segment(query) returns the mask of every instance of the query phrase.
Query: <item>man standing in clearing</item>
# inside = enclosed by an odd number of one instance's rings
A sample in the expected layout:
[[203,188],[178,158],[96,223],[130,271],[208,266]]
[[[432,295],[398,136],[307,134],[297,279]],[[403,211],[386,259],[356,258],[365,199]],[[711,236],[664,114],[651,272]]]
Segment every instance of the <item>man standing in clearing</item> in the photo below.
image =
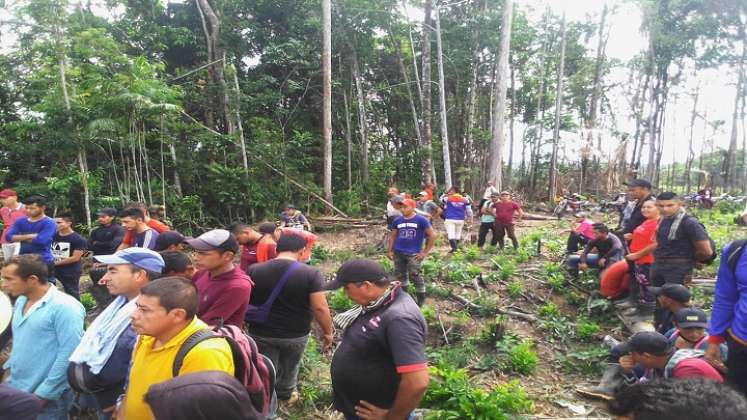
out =
[[513,201],[510,192],[504,190],[500,195],[500,200],[492,205],[495,212],[495,221],[499,247],[503,249],[505,245],[503,236],[507,235],[512,242],[514,249],[518,249],[518,241],[515,234],[514,213],[518,216],[517,220],[520,221],[523,216],[523,213],[519,204]]
[[495,210],[493,209],[493,205],[499,202],[500,195],[496,192],[491,194],[489,200],[481,200],[482,205],[479,211],[481,224],[479,229],[478,242],[478,247],[482,248],[485,244],[488,232],[492,232],[491,242],[491,246],[495,247],[498,242],[498,234],[495,219]]
[[[140,202],[133,202],[135,203],[130,203],[124,207],[124,210],[135,209],[139,210],[141,213],[131,213],[134,214],[142,214],[142,219],[145,225],[159,234],[170,230],[169,226],[158,220],[151,218],[145,204]],[[126,230],[125,235],[119,248],[120,250],[132,246],[146,247],[147,246],[138,245],[136,238],[136,231],[130,230],[125,226]],[[153,247],[148,247],[149,249],[153,249]],[[153,240],[155,243],[155,238]]]
[[68,214],[58,216],[55,220],[58,230],[53,239],[54,273],[55,277],[62,283],[65,292],[80,301],[79,281],[82,273],[82,264],[81,259],[87,248],[87,243],[85,239],[73,230],[73,218]]
[[412,298],[396,283],[392,284],[383,269],[376,261],[357,259],[344,263],[337,272],[336,279],[326,287],[331,290],[344,287],[345,293],[359,306],[335,317],[335,322],[344,329],[342,341],[334,353],[331,366],[334,407],[348,419],[407,419],[420,402],[428,386],[429,380],[427,361],[425,354],[426,324],[422,314]]
[[[278,399],[284,401],[286,405],[292,405],[298,401],[297,378],[301,360],[309,337],[312,317],[317,321],[323,332],[323,349],[330,350],[334,343],[334,331],[328,305],[323,287],[324,281],[322,274],[318,269],[299,262],[305,247],[305,241],[301,237],[294,235],[286,235],[281,237],[277,245],[278,254],[276,259],[250,266],[249,274],[254,282],[249,308],[247,313],[248,331],[255,340],[261,353],[270,358],[277,370],[277,378],[275,384]],[[266,319],[262,319],[266,313]]]
[[0,239],[0,244],[2,244],[3,254],[6,262],[13,256],[18,254],[18,244],[11,241],[7,237],[7,233],[16,220],[26,217],[26,210],[24,205],[18,202],[18,198],[16,192],[11,189],[5,189],[0,192],[0,196],[3,206],[0,210],[0,214],[3,224],[3,233]]
[[[184,344],[194,333],[209,327],[196,317],[199,301],[196,288],[189,280],[177,277],[168,277],[153,281],[142,288],[136,303],[136,309],[131,316],[132,326],[139,336],[133,352],[128,384],[124,398],[119,404],[116,418],[144,420],[155,418],[144,398],[151,385],[158,384],[173,378],[172,371],[177,354]],[[193,347],[184,357],[179,376],[194,372],[207,371],[221,371],[233,376],[235,368],[230,344],[222,337],[202,341]]]
[[145,217],[142,210],[133,207],[124,209],[120,214],[120,219],[123,226],[128,233],[132,236],[133,240],[130,244],[123,240],[122,244],[117,248],[120,250],[125,249],[131,246],[151,249],[154,250],[156,246],[156,240],[160,234],[156,230],[151,228],[145,221]]
[[[403,215],[395,219],[392,224],[392,230],[390,234],[388,249],[388,255],[394,262],[397,277],[405,288],[409,283],[411,279],[416,287],[417,302],[419,306],[425,301],[426,289],[424,281],[421,275],[421,263],[431,251],[436,241],[436,234],[428,220],[424,217],[415,213],[415,202],[411,199],[403,200],[402,211]],[[423,242],[427,236],[427,243],[423,251]]]
[[622,232],[625,240],[629,241],[632,239],[633,231],[646,220],[641,211],[641,208],[644,202],[654,198],[651,192],[652,186],[649,181],[642,179],[635,179],[625,184],[628,186],[628,196],[635,200],[635,204],[629,217],[624,222],[622,225]]
[[79,343],[83,333],[85,310],[81,304],[70,296],[61,292],[53,285],[48,282],[48,263],[38,255],[21,255],[13,258],[2,270],[3,289],[11,295],[18,297],[15,303],[12,323],[13,345],[10,357],[3,367],[11,372],[7,384],[16,389],[35,394],[40,400],[43,408],[38,418],[43,419],[66,420],[73,401],[73,394],[68,384],[66,372],[70,355]]
[[301,262],[306,263],[310,261],[313,248],[318,239],[318,236],[308,231],[292,228],[286,227],[284,228],[277,228],[274,233],[273,237],[276,242],[284,235],[295,235],[303,238],[306,244],[303,255],[300,260]]
[[46,205],[46,198],[39,195],[35,195],[27,198],[24,202],[28,217],[18,219],[5,234],[10,241],[20,243],[20,254],[38,254],[50,267],[48,273],[51,277],[54,258],[51,251],[51,247],[54,236],[57,230],[57,226],[54,220],[45,215]]
[[250,298],[253,283],[249,277],[239,266],[235,266],[233,261],[239,249],[239,245],[236,239],[229,231],[222,229],[216,229],[207,232],[200,236],[186,241],[195,251],[195,265],[198,270],[192,279],[199,293],[199,307],[197,313],[199,318],[210,325],[217,325],[221,323],[243,327],[244,318]]

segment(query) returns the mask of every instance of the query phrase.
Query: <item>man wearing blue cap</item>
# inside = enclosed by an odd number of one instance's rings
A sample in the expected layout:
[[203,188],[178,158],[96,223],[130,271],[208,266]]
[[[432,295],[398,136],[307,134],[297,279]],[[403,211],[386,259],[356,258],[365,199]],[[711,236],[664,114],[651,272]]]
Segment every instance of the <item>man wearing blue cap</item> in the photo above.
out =
[[94,256],[95,261],[107,265],[107,272],[100,280],[115,298],[93,322],[85,333],[79,345],[71,356],[68,371],[68,379],[73,388],[80,392],[90,394],[94,397],[100,418],[110,418],[115,407],[117,397],[123,393],[131,356],[137,335],[130,324],[130,317],[136,308],[136,302],[143,287],[160,276],[164,266],[164,262],[160,254],[145,248],[132,247],[119,251],[112,255]]

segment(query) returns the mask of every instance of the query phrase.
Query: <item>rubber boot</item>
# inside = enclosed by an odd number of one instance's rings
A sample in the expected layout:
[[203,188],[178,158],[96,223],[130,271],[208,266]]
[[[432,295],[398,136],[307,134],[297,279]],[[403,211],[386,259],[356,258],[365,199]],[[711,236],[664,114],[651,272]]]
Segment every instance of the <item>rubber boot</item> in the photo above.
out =
[[621,366],[617,363],[609,363],[598,385],[591,388],[581,388],[577,389],[578,393],[586,397],[604,400],[607,401],[614,399],[615,391],[621,386],[624,381],[624,379]]
[[636,307],[628,309],[623,312],[623,316],[627,318],[633,322],[640,322],[649,321],[653,320],[655,308],[655,302],[647,302],[637,305]]
[[450,238],[449,243],[451,247],[451,253],[455,252],[457,249],[457,241],[453,239],[451,239]]
[[426,295],[426,293],[424,292],[416,292],[416,296],[417,304],[418,306],[422,306],[425,301]]

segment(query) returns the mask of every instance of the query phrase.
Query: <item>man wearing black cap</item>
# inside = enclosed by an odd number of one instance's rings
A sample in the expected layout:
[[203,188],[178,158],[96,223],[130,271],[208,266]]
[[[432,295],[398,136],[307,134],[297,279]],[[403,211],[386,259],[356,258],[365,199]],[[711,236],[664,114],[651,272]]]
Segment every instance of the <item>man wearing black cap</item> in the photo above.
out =
[[672,378],[703,377],[719,382],[723,382],[723,376],[703,358],[703,352],[691,349],[676,349],[665,336],[657,332],[644,331],[636,334],[626,343],[621,346],[626,355],[621,357],[619,361],[627,384],[634,384],[640,380],[633,371],[637,364],[646,368],[645,376],[647,380],[658,378]]
[[239,266],[233,265],[234,258],[240,249],[237,239],[228,231],[223,229],[216,229],[207,232],[196,238],[189,239],[185,242],[195,250],[195,265],[198,270],[192,279],[199,293],[199,305],[197,317],[210,325],[216,325],[220,323],[235,325],[242,328],[253,284],[248,275]]
[[690,306],[691,295],[689,289],[681,284],[667,283],[660,287],[650,287],[649,290],[656,298],[661,314],[655,321],[654,326],[657,332],[664,334],[671,330],[674,326],[673,321],[675,313],[682,309]]
[[687,307],[675,312],[673,320],[676,327],[664,335],[669,339],[670,343],[678,349],[683,349],[688,348],[698,350],[706,350],[708,346],[708,336],[705,329],[707,328],[708,320],[707,314],[701,308]]
[[622,230],[623,235],[626,240],[630,240],[632,237],[632,233],[636,227],[643,223],[646,219],[641,212],[641,207],[644,202],[653,198],[651,192],[652,186],[650,182],[644,179],[635,179],[624,184],[628,186],[628,192],[629,198],[636,200],[636,204],[629,218],[623,223]]
[[391,283],[385,271],[377,262],[363,259],[347,261],[338,270],[335,281],[327,285],[328,289],[344,288],[346,294],[359,306],[335,317],[335,323],[344,329],[342,340],[333,357],[331,366],[334,406],[348,419],[367,418],[406,419],[418,405],[426,390],[429,382],[427,359],[425,355],[426,323],[415,301],[401,289],[398,283]]
[[124,229],[121,225],[113,223],[118,210],[111,208],[102,208],[97,214],[98,227],[91,231],[90,238],[88,242],[88,249],[95,255],[110,255],[114,254],[121,243],[125,233]]
[[185,237],[181,233],[172,230],[161,233],[156,239],[154,251],[158,252],[171,251],[181,251],[183,248],[183,244]]

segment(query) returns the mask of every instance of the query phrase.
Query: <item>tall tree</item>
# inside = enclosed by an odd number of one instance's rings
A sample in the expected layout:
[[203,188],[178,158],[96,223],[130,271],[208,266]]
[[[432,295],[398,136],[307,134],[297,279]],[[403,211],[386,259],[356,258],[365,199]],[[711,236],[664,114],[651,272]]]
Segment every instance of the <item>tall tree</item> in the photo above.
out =
[[422,159],[422,176],[425,182],[436,182],[432,148],[432,107],[431,102],[432,98],[431,81],[431,48],[432,14],[433,0],[425,0],[424,5],[424,20],[422,30],[422,81],[421,85],[422,95],[422,108],[421,112],[423,120],[422,131],[422,139],[423,143],[421,147],[424,155]]
[[498,61],[498,93],[495,100],[495,109],[493,114],[494,128],[490,145],[489,178],[499,190],[502,188],[502,155],[505,138],[505,112],[508,80],[510,76],[508,69],[508,63],[511,35],[511,29],[513,9],[512,0],[505,0],[503,6]]
[[325,200],[332,203],[332,135],[331,100],[332,83],[331,48],[331,0],[322,0],[322,33],[323,42],[322,61],[323,83],[323,188]]
[[448,123],[446,103],[446,95],[444,75],[443,60],[442,42],[440,20],[440,7],[437,6],[435,12],[435,29],[437,41],[437,60],[439,76],[439,95],[441,118],[440,116],[441,137],[444,168],[444,185],[447,190],[451,188],[452,184],[452,176],[450,152],[448,133]]
[[557,190],[557,162],[559,142],[560,127],[563,97],[563,82],[565,62],[566,44],[566,17],[564,11],[561,22],[561,32],[560,57],[557,69],[555,106],[555,116],[552,153],[550,162],[549,173],[549,201],[554,200]]
[[738,38],[741,42],[742,46],[742,50],[737,67],[737,81],[732,115],[732,119],[730,139],[726,164],[725,179],[725,189],[729,189],[737,187],[737,167],[736,169],[737,155],[738,125],[739,117],[739,106],[744,93],[744,65],[747,58],[747,39],[745,39],[745,30],[740,18],[738,29]]

